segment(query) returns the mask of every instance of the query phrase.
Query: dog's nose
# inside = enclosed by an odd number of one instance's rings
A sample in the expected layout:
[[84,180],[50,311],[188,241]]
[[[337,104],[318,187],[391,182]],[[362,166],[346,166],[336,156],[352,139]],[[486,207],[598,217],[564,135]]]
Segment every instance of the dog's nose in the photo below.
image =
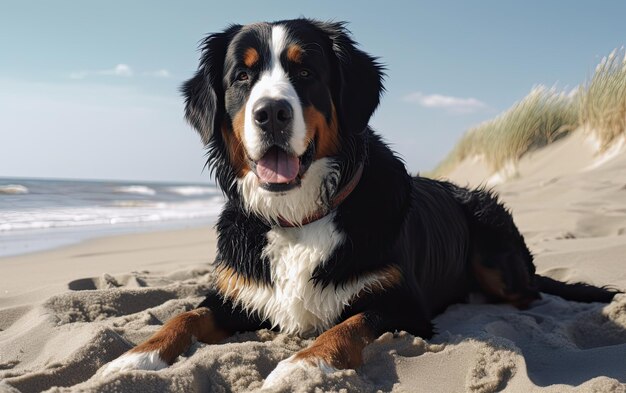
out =
[[293,116],[293,109],[287,100],[281,99],[274,99],[266,98],[258,101],[253,108],[253,116],[255,124],[265,132],[273,133],[275,136],[279,136],[282,132],[287,131],[291,123]]

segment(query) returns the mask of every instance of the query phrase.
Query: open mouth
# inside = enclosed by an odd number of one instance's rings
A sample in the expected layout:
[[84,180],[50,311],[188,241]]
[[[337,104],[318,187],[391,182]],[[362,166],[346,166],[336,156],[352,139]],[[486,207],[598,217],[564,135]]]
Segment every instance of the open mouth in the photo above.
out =
[[315,148],[313,143],[310,143],[304,154],[298,157],[277,146],[270,147],[259,161],[252,162],[252,167],[254,172],[260,181],[262,187],[266,190],[276,192],[287,191],[300,186],[302,178],[305,174],[313,160]]

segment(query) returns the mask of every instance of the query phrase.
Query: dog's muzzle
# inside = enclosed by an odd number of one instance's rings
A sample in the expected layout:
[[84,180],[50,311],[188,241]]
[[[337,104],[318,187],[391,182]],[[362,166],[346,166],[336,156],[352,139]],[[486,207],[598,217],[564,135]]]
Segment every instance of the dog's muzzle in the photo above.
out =
[[253,107],[252,112],[254,123],[261,131],[263,143],[269,146],[279,146],[288,152],[290,149],[289,142],[292,133],[293,115],[293,109],[291,105],[287,100],[283,99],[264,98],[259,100]]
[[303,177],[313,161],[315,154],[315,145],[312,141],[308,146],[304,154],[299,157],[275,145],[270,147],[258,161],[250,160],[250,166],[252,170],[256,175],[260,182],[261,187],[269,191],[276,192],[284,192],[300,186]]
[[259,160],[251,160],[252,169],[260,181],[262,187],[267,190],[276,192],[289,190],[299,186],[302,177],[312,162],[315,150],[315,145],[311,142],[303,155],[297,156],[290,144],[293,130],[293,106],[285,99],[268,98],[258,99],[252,110],[252,116],[256,127],[260,130],[263,155]]

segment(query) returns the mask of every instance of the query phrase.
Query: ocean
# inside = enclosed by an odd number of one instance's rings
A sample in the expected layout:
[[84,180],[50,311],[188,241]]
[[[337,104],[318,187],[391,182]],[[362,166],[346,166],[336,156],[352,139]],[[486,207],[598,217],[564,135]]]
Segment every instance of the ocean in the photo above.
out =
[[215,185],[199,184],[112,181],[0,178],[0,257],[43,250],[82,241],[91,238],[126,233],[209,225],[214,223],[224,202],[221,191]]

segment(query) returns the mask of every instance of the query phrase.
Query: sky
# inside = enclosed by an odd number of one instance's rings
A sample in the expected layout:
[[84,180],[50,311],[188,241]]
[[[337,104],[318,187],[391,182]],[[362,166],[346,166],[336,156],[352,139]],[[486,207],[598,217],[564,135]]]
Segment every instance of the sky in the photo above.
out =
[[327,20],[345,20],[362,50],[379,57],[387,67],[386,92],[371,124],[402,157],[411,173],[430,170],[450,151],[460,136],[470,127],[497,115],[527,94],[537,83],[569,90],[589,79],[597,63],[614,49],[626,45],[626,1],[516,1],[498,0],[476,1],[323,1],[308,2],[282,1],[99,1],[4,1],[0,5],[0,177],[76,178],[197,182],[212,182],[204,169],[205,157],[200,138],[184,120],[179,85],[197,69],[199,39],[234,23],[278,20],[303,16]]

